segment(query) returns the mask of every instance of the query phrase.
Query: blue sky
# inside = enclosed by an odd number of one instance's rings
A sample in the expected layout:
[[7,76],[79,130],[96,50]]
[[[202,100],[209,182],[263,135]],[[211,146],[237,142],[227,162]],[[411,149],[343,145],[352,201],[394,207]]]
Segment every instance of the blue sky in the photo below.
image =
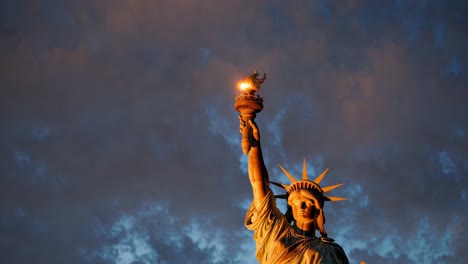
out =
[[345,250],[352,263],[463,263],[467,261],[468,147],[467,33],[467,4],[461,1],[296,1],[289,3],[282,1],[89,1],[0,1],[0,85],[2,92],[0,107],[1,194],[0,211],[0,263],[256,263],[253,236],[242,224],[252,197],[246,170],[246,159],[241,150],[237,114],[233,106],[237,82],[257,69],[268,74],[260,92],[264,99],[264,109],[255,119],[261,130],[266,165],[272,181],[289,182],[276,164],[281,164],[294,175],[300,175],[305,157],[310,179],[330,167],[323,186],[346,183],[329,195],[347,197],[348,201],[325,205],[327,231]]

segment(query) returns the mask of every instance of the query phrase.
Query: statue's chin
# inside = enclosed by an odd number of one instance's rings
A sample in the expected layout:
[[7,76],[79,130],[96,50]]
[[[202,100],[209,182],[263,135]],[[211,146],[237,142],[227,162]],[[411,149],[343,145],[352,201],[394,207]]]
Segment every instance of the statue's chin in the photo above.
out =
[[295,222],[298,227],[303,226],[307,226],[312,225],[312,224],[315,220],[316,219],[305,217],[300,217],[296,218],[295,216]]

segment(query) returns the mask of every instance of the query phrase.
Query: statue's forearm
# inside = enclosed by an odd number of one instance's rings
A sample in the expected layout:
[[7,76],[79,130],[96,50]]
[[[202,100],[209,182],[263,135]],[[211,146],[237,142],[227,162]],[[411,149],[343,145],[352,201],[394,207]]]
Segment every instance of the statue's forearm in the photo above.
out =
[[252,147],[249,152],[248,169],[249,178],[252,186],[255,204],[259,205],[260,203],[266,195],[269,189],[269,182],[268,173],[265,166],[261,150],[260,143],[256,147]]

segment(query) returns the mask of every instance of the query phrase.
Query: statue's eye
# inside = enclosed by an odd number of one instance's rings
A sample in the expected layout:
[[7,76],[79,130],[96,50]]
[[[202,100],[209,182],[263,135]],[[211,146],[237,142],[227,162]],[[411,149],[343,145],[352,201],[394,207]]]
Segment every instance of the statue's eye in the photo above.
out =
[[313,200],[303,199],[297,199],[293,201],[293,205],[303,207],[301,206],[306,205],[308,207],[313,206],[315,204]]

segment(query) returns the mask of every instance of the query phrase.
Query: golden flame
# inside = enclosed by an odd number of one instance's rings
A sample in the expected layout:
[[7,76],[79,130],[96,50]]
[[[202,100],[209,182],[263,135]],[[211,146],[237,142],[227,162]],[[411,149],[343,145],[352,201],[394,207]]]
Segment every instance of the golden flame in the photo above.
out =
[[251,84],[246,82],[242,82],[239,84],[239,88],[242,90],[246,90],[244,89],[250,88]]

